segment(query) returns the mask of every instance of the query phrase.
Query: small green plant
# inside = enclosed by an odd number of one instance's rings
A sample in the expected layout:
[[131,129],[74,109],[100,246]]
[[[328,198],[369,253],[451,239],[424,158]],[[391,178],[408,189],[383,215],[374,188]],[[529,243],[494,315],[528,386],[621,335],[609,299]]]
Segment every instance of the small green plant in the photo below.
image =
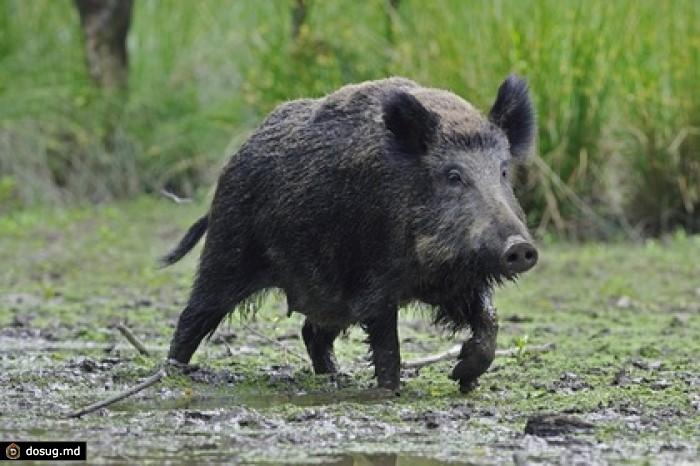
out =
[[514,344],[517,349],[517,354],[514,356],[519,364],[523,362],[526,352],[526,347],[530,337],[526,334],[516,337],[514,343]]

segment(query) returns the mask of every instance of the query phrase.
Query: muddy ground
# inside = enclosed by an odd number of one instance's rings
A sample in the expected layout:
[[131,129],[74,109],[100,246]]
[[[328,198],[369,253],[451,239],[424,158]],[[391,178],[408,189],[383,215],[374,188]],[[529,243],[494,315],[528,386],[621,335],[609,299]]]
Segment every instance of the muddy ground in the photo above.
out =
[[[253,318],[231,317],[199,351],[193,361],[200,368],[187,374],[175,373],[156,386],[126,400],[74,420],[65,417],[74,410],[130,387],[160,368],[195,267],[196,255],[171,268],[159,270],[153,265],[204,208],[201,202],[183,206],[147,198],[132,203],[58,211],[31,211],[0,217],[0,356],[0,440],[86,440],[89,463],[162,462],[178,463],[309,464],[385,465],[444,464],[697,464],[700,422],[700,238],[679,234],[665,240],[637,244],[577,245],[542,242],[540,262],[535,270],[497,292],[496,302],[501,322],[499,349],[515,349],[514,354],[498,358],[476,391],[463,396],[447,377],[453,363],[445,361],[403,374],[400,396],[374,389],[363,332],[354,328],[338,341],[337,354],[343,373],[334,379],[312,375],[299,335],[301,316],[285,317],[284,297],[272,294]],[[404,361],[443,351],[468,335],[449,335],[433,328],[426,310],[407,309],[402,314],[400,333]],[[141,356],[115,327],[124,322],[146,345],[152,356]],[[530,352],[542,345],[554,345],[548,352]]]

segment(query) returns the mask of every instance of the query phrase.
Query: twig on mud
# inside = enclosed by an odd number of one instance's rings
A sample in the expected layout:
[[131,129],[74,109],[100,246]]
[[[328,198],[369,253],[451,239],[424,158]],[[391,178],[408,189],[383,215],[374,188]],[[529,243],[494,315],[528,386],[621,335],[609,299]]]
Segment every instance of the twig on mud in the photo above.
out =
[[173,193],[164,189],[162,189],[160,193],[164,196],[172,200],[174,203],[179,204],[183,204],[190,203],[192,199],[186,198],[184,198],[180,197]]
[[269,337],[261,333],[246,325],[244,328],[254,335],[265,340],[282,349],[287,353],[295,357],[301,361],[307,362],[307,358],[300,354],[290,349],[277,340]]
[[229,357],[232,357],[234,354],[233,350],[226,340],[226,338],[222,335],[218,336],[218,340],[225,348]]
[[143,355],[149,357],[150,353],[143,343],[142,343],[126,325],[119,323],[116,327],[129,342]]
[[67,418],[77,418],[122,400],[156,384],[166,377],[166,372],[162,369],[142,381],[142,382],[135,386],[106,400],[92,404],[68,415]]
[[[407,369],[418,369],[428,365],[442,361],[456,358],[461,353],[462,344],[460,343],[450,348],[444,352],[431,355],[414,360],[402,363],[402,368]],[[512,357],[528,353],[533,354],[551,351],[555,346],[552,342],[547,344],[526,346],[522,348],[518,347],[496,351],[496,357]]]
[[419,368],[445,360],[453,359],[457,357],[461,351],[462,345],[461,343],[441,353],[438,353],[414,360],[403,362],[402,367],[406,369]]

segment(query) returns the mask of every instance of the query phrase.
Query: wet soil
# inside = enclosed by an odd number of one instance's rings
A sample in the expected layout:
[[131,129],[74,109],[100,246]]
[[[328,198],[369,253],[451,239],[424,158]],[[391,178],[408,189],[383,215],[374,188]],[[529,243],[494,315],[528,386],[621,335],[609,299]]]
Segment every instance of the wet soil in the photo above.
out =
[[[192,463],[387,465],[450,464],[697,464],[700,431],[700,280],[696,261],[700,254],[700,238],[682,237],[644,244],[583,245],[544,244],[540,265],[518,283],[498,291],[496,304],[501,318],[500,349],[516,348],[512,356],[497,358],[474,392],[464,395],[447,376],[455,362],[443,361],[420,369],[403,371],[401,395],[375,389],[363,331],[354,328],[338,340],[337,352],[342,374],[334,377],[312,375],[298,334],[302,316],[285,317],[283,297],[270,295],[252,319],[230,318],[198,352],[193,362],[199,367],[186,373],[173,371],[163,382],[128,399],[73,420],[66,416],[74,410],[124,390],[160,369],[174,325],[185,299],[196,257],[163,271],[152,265],[198,210],[144,200],[129,204],[57,213],[37,212],[0,220],[0,262],[8,265],[0,275],[0,435],[1,440],[86,440],[90,464],[131,463]],[[403,359],[408,360],[443,351],[468,335],[451,335],[433,329],[424,310],[402,311],[400,330]],[[125,322],[153,354],[142,356],[115,328]],[[528,353],[527,348],[552,343],[555,348],[543,353]]]

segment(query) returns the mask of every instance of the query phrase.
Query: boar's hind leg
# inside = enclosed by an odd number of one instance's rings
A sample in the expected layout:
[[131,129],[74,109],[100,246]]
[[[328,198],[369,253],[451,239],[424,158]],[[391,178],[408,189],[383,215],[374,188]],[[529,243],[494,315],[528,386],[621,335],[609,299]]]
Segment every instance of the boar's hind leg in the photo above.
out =
[[235,306],[239,302],[246,298],[252,291],[240,286],[235,280],[224,283],[198,278],[193,289],[187,306],[182,313],[179,318],[176,330],[171,342],[168,358],[184,364],[188,363],[204,337],[212,333],[218,326],[223,319]]
[[397,328],[397,309],[392,309],[378,317],[374,317],[364,322],[364,326],[368,334],[371,352],[379,387],[394,390],[399,389],[400,375],[400,359],[399,344]]
[[337,372],[335,356],[333,350],[333,344],[340,331],[339,329],[335,329],[325,328],[313,323],[306,319],[302,328],[302,336],[308,353],[311,359],[315,374],[331,374]]
[[477,385],[478,377],[487,371],[495,357],[496,345],[496,339],[498,331],[498,325],[496,311],[492,304],[490,292],[485,292],[479,298],[477,303],[470,303],[470,313],[471,317],[469,322],[472,332],[471,338],[464,343],[458,357],[459,362],[452,371],[450,378],[459,381],[461,393],[466,393],[474,389]]

